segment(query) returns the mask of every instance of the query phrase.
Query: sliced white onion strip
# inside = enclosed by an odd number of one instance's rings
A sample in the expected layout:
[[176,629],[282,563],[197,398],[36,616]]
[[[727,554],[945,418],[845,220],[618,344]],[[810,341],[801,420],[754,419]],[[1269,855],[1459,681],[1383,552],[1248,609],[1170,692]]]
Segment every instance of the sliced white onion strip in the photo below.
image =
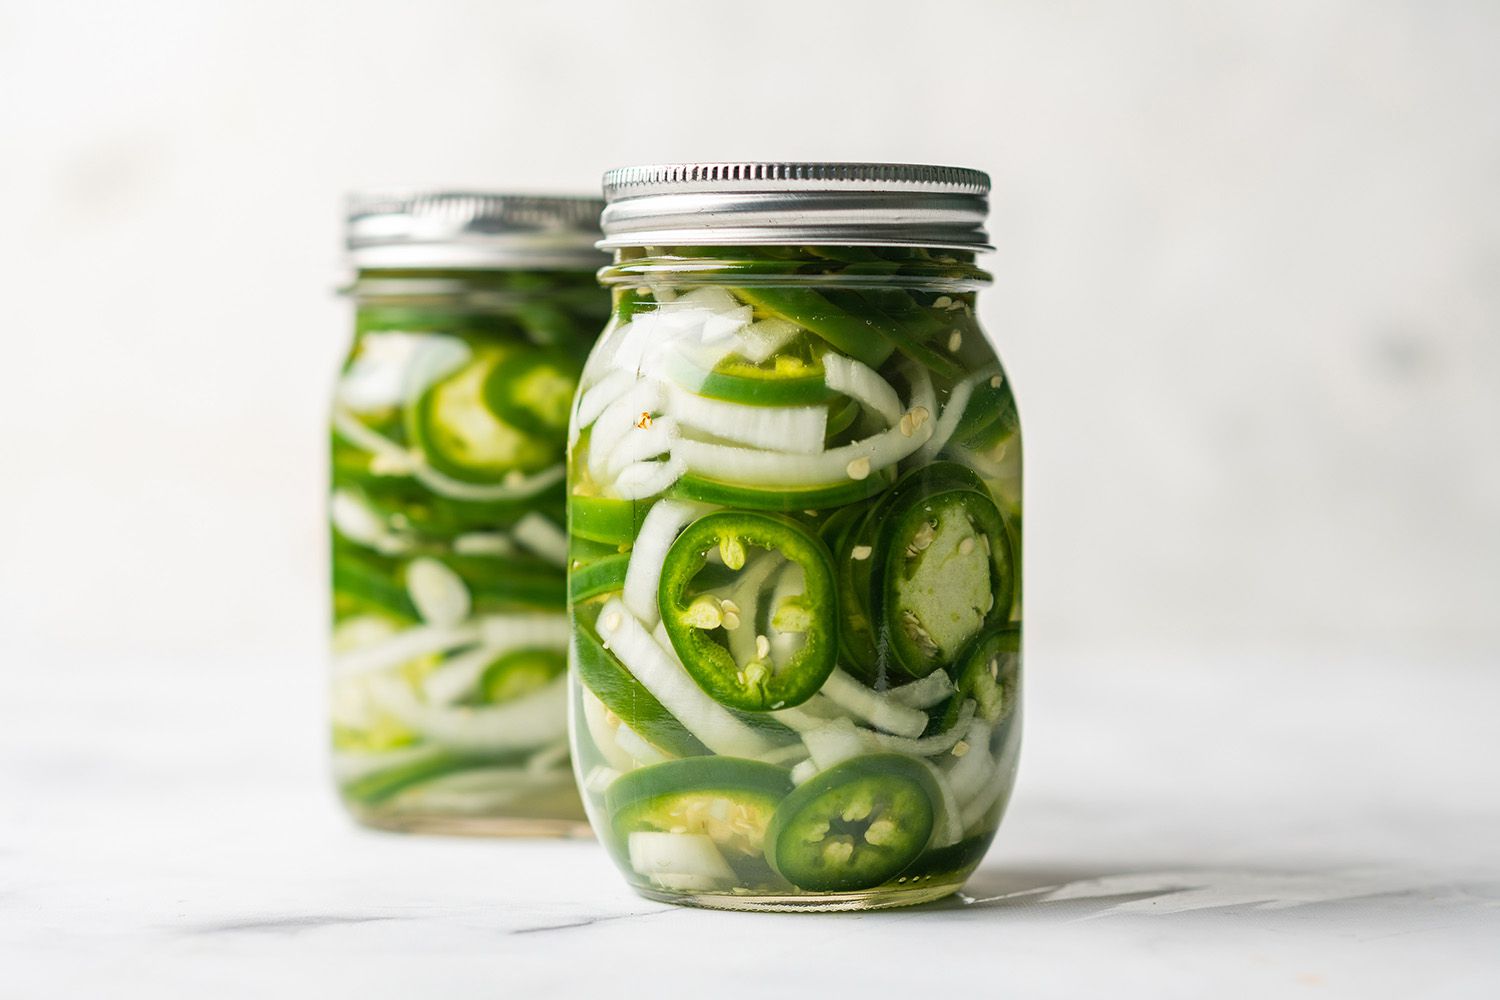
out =
[[682,461],[688,471],[726,482],[763,486],[806,487],[838,484],[862,478],[894,465],[919,448],[932,434],[933,422],[928,419],[905,436],[899,426],[840,447],[813,454],[804,454],[717,444],[683,439],[673,447],[673,457]]
[[406,566],[405,581],[408,595],[423,621],[436,626],[455,627],[468,617],[471,607],[471,598],[468,588],[460,576],[447,565],[432,557],[422,557],[413,560]]
[[359,351],[338,381],[337,400],[354,413],[368,413],[400,405],[409,398],[407,390],[407,371],[426,341],[434,335],[399,331],[377,331],[365,333],[359,340]]
[[733,882],[736,876],[711,838],[704,834],[637,831],[629,834],[627,842],[630,864],[636,872],[668,887],[705,889]]
[[822,694],[856,717],[885,732],[909,738],[918,738],[929,724],[925,713],[893,702],[867,687],[837,667],[820,690]]
[[633,547],[623,587],[623,600],[633,615],[648,628],[654,628],[659,621],[658,590],[663,563],[667,552],[679,533],[706,508],[689,502],[667,499],[654,504],[643,521]]
[[758,759],[763,762],[781,766],[785,766],[807,758],[807,751],[801,743],[797,742],[776,748],[761,755]]
[[958,842],[962,837],[965,826],[955,793],[943,771],[924,760],[920,762],[927,768],[939,790],[939,802],[930,846],[934,848],[942,848]]
[[631,428],[622,440],[607,457],[605,472],[605,480],[617,477],[627,466],[646,460],[659,458],[667,454],[679,436],[679,428],[676,420],[668,414],[654,418],[647,427],[636,426]]
[[405,371],[403,394],[405,399],[415,400],[438,382],[457,372],[469,362],[474,353],[470,345],[458,337],[434,334],[426,336]]
[[484,642],[503,653],[524,648],[567,649],[570,637],[567,616],[563,614],[529,613],[487,615],[478,621]]
[[973,373],[955,384],[929,439],[914,455],[915,461],[926,462],[936,457],[952,436],[967,407],[975,387],[980,380],[988,381],[998,370],[991,367]]
[[827,424],[827,408],[822,406],[762,406],[742,404],[697,395],[673,383],[667,383],[665,411],[675,417],[682,427],[718,438],[756,447],[803,454],[815,454],[823,450]]
[[885,693],[885,697],[894,702],[915,709],[927,709],[941,702],[953,694],[955,688],[947,672],[943,670],[937,670],[923,678],[889,690]]
[[966,804],[983,791],[987,780],[992,777],[993,762],[989,750],[991,728],[982,720],[976,719],[970,723],[962,741],[968,748],[963,755],[953,760],[947,771],[949,780],[955,795],[961,803]]
[[516,471],[510,472],[500,484],[473,484],[454,479],[424,464],[418,464],[413,471],[414,478],[430,489],[448,498],[478,502],[528,498],[561,481],[565,473],[565,464],[559,463],[530,475],[521,474]]
[[619,598],[614,598],[604,606],[598,620],[599,634],[605,645],[652,695],[710,750],[724,755],[754,757],[771,749],[769,742],[702,691],[681,665],[659,645]]
[[587,462],[590,473],[597,480],[605,480],[610,455],[629,432],[641,423],[643,415],[654,416],[660,413],[663,400],[662,385],[654,380],[640,379],[626,392],[604,409],[594,425],[590,436]]
[[772,317],[749,324],[740,331],[736,354],[755,364],[762,364],[768,360],[801,332],[801,328],[794,323],[777,317]]
[[643,738],[622,720],[615,729],[615,737],[618,747],[637,762],[646,765],[662,762],[669,758]]
[[630,500],[643,499],[665,491],[686,473],[686,464],[676,457],[664,461],[645,461],[636,463],[621,471],[612,484],[612,490],[617,498]]
[[479,623],[470,622],[456,627],[423,626],[406,630],[382,642],[339,653],[333,657],[332,664],[334,675],[347,675],[376,672],[394,668],[416,658],[472,644],[482,638]]
[[604,795],[612,783],[621,776],[622,772],[615,768],[604,765],[596,765],[586,775],[582,783],[584,789],[594,795]]
[[436,705],[452,705],[471,695],[476,689],[486,667],[505,652],[499,647],[482,645],[473,649],[451,656],[422,680],[423,693],[428,703]]
[[777,721],[800,733],[817,728],[831,720],[842,716],[842,709],[824,696],[816,694],[798,706],[777,710],[768,713]]
[[567,566],[568,539],[565,533],[550,519],[535,511],[530,511],[518,520],[513,530],[516,541],[535,554],[559,566]]
[[330,520],[335,530],[349,540],[386,555],[398,555],[412,550],[415,546],[412,540],[390,530],[382,517],[360,497],[351,491],[340,489],[332,493],[329,506]]
[[966,699],[954,726],[944,732],[916,739],[902,737],[879,732],[867,731],[861,733],[868,749],[879,751],[889,751],[915,756],[929,757],[949,752],[964,734],[975,713],[975,705],[972,699]]
[[566,737],[566,677],[560,677],[543,688],[499,705],[446,707],[428,705],[421,702],[406,684],[391,678],[392,682],[373,690],[381,706],[428,741],[455,749],[482,752],[540,747]]
[[825,770],[864,752],[864,744],[858,728],[847,717],[827,722],[816,728],[802,733],[802,739],[818,771]]
[[483,643],[474,649],[450,656],[423,679],[422,688],[427,701],[432,704],[447,705],[456,703],[474,692],[489,664],[505,654],[524,648],[563,649],[568,639],[566,617],[561,615],[519,614],[508,616],[491,616],[480,621]]
[[961,820],[966,833],[975,832],[979,824],[992,809],[1006,790],[1006,782],[1000,780],[1000,776],[996,775],[989,785],[985,786],[983,792],[968,803],[962,809]]
[[581,394],[574,418],[574,426],[579,429],[585,429],[592,425],[609,405],[617,400],[639,380],[633,372],[615,370],[610,372]]
[[580,685],[582,709],[586,727],[595,748],[616,773],[633,770],[637,766],[635,761],[616,741],[617,727],[622,724],[617,717],[612,717],[605,705],[586,687]]
[[888,426],[895,426],[902,417],[902,406],[898,395],[886,380],[865,364],[830,351],[823,356],[826,383],[830,389],[850,397],[866,409],[880,416]]
[[508,556],[516,553],[516,547],[510,537],[500,532],[470,532],[453,537],[452,548],[455,554],[468,555]]
[[415,455],[400,445],[366,426],[342,406],[335,406],[332,411],[331,420],[334,431],[351,443],[376,457],[371,463],[374,473],[396,476],[410,474],[418,463]]

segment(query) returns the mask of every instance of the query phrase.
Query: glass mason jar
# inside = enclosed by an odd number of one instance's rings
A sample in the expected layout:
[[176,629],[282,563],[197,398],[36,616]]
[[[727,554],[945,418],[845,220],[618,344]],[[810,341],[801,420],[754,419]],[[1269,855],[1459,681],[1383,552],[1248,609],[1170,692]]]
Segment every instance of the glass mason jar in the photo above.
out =
[[618,170],[606,175],[605,245],[618,253],[600,278],[612,291],[613,315],[585,367],[571,424],[568,474],[573,758],[593,826],[636,891],[654,899],[730,909],[860,909],[919,903],[957,890],[988,849],[1011,791],[1019,753],[1021,443],[1012,389],[975,315],[988,186],[984,173],[947,168],[837,164],[700,164]]
[[434,192],[352,198],[348,237],[355,278],[347,290],[356,306],[353,345],[338,380],[332,411],[331,495],[333,616],[331,718],[335,778],[342,800],[359,821],[382,828],[480,834],[567,834],[587,831],[567,760],[564,459],[568,413],[584,355],[609,307],[596,281],[598,200]]

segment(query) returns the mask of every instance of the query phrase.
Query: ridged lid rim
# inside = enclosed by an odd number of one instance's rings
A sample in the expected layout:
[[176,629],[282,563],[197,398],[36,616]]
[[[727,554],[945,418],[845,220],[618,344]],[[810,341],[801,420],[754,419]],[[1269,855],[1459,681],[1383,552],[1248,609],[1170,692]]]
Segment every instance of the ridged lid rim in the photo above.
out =
[[985,228],[991,179],[982,171],[964,167],[900,163],[786,161],[727,161],[644,164],[611,169],[603,177],[602,248],[686,245],[770,245],[777,244],[907,246],[983,252],[992,249]]
[[346,196],[346,247],[350,264],[355,268],[592,268],[605,259],[595,245],[600,236],[599,217],[605,202],[594,196],[444,189],[394,188],[352,192]]
[[924,164],[861,162],[757,161],[642,164],[615,168],[604,173],[603,188],[606,203],[621,197],[703,188],[743,191],[855,190],[988,195],[991,181],[987,173],[971,168]]

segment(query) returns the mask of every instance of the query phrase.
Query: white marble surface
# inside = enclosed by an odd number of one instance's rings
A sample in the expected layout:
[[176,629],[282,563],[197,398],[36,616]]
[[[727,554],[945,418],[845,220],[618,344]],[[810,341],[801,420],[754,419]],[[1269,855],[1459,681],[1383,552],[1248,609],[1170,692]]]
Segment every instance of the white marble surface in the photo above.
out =
[[1500,990],[1500,804],[1494,773],[1500,675],[1479,665],[1265,658],[1205,663],[1050,655],[1033,663],[1022,784],[999,841],[964,897],[924,908],[863,915],[740,915],[679,910],[634,898],[592,843],[416,839],[357,830],[338,813],[322,776],[319,667],[307,657],[140,662],[120,657],[91,662],[8,659],[0,713],[0,997],[768,996],[851,996],[1202,997],[1495,997]]

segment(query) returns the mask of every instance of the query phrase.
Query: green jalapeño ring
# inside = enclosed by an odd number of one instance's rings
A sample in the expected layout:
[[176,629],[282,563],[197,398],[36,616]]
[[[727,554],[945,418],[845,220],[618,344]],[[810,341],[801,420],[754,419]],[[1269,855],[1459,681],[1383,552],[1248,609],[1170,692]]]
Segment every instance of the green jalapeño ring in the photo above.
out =
[[1010,796],[1019,755],[1021,655],[1021,439],[1012,388],[976,317],[988,182],[977,171],[903,165],[742,163],[668,165],[614,170],[605,178],[604,242],[616,259],[599,273],[612,295],[613,314],[585,365],[571,419],[567,476],[572,754],[591,824],[634,889],[651,899],[744,911],[865,909],[918,903],[954,892],[985,856]]

